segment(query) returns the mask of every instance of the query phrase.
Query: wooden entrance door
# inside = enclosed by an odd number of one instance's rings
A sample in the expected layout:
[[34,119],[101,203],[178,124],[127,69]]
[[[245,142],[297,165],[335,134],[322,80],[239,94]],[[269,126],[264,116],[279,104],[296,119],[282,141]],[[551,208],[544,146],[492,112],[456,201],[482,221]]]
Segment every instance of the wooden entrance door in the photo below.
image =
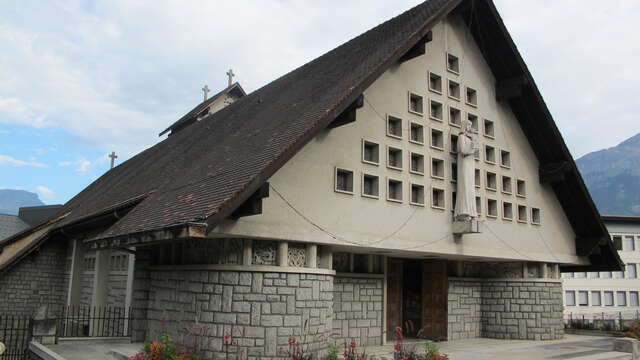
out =
[[423,319],[422,323],[423,331],[423,337],[428,339],[441,341],[447,339],[448,307],[448,282],[446,260],[427,260],[422,263],[423,275],[422,279],[423,301]]
[[387,258],[387,306],[386,310],[387,314],[387,340],[391,341],[395,339],[396,327],[402,327],[402,306],[403,302],[402,298],[403,288],[403,259]]

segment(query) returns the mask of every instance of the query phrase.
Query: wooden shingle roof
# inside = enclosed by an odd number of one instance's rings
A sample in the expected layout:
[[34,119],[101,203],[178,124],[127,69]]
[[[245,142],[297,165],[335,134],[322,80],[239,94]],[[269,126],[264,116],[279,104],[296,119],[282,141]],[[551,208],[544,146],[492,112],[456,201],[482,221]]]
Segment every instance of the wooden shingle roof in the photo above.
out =
[[576,247],[579,255],[591,257],[592,269],[618,269],[621,262],[573,160],[527,68],[491,0],[429,0],[370,30],[329,52],[240,99],[223,109],[191,125],[109,171],[68,202],[59,214],[69,214],[58,224],[58,228],[80,223],[96,215],[102,215],[126,205],[127,212],[101,234],[101,238],[116,238],[135,233],[169,228],[188,223],[206,223],[209,230],[225,219],[301,148],[327,126],[362,94],[377,78],[425,37],[434,25],[454,11],[463,17],[493,72],[500,89],[517,95],[506,99],[517,117],[543,168],[556,176],[551,184],[576,234]]

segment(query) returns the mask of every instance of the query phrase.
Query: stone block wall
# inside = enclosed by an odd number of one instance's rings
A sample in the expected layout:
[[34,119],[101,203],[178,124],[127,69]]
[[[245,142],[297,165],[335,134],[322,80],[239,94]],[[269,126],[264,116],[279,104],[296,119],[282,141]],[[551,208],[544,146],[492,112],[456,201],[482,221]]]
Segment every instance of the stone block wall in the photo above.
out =
[[482,282],[478,281],[458,281],[451,279],[449,280],[448,303],[448,340],[455,340],[477,338],[481,336],[481,324],[482,314],[481,309]]
[[509,280],[471,279],[449,278],[449,284],[448,311],[449,309],[448,330],[449,340],[453,340],[480,337],[501,339],[546,340],[561,339],[564,335],[562,315],[563,307],[561,282],[557,280],[535,280],[517,279]]
[[563,315],[562,286],[559,280],[538,281],[514,280],[512,281],[489,281],[483,284],[482,291],[482,337],[505,339],[550,340],[560,339],[564,336]]
[[[200,270],[202,271],[150,270],[147,275],[141,273],[135,278],[147,283],[147,291],[134,284],[134,306],[140,306],[146,301],[148,305],[146,316],[146,340],[155,339],[164,331],[169,331],[180,343],[189,346],[193,340],[184,335],[183,329],[192,327],[197,324],[206,328],[207,335],[202,341],[206,359],[224,359],[223,336],[229,334],[238,343],[238,347],[231,347],[230,352],[234,354],[238,351],[249,359],[272,359],[285,357],[282,351],[286,347],[289,337],[304,338],[310,350],[321,352],[325,350],[332,329],[333,311],[333,276],[309,274]],[[134,325],[139,328],[141,323]]]
[[361,346],[370,345],[381,345],[382,341],[383,292],[383,279],[376,279],[341,277],[335,277],[333,292],[334,309],[333,320],[333,333],[335,341],[339,344],[346,342],[355,341]]
[[109,272],[108,283],[107,305],[111,307],[119,307],[117,308],[125,307],[126,295],[127,275],[127,271],[117,271],[113,270]]
[[41,305],[47,304],[59,307],[66,303],[69,276],[67,272],[67,243],[61,239],[51,239],[39,249],[30,254],[20,262],[0,275],[0,314],[7,313],[15,315],[33,315]]

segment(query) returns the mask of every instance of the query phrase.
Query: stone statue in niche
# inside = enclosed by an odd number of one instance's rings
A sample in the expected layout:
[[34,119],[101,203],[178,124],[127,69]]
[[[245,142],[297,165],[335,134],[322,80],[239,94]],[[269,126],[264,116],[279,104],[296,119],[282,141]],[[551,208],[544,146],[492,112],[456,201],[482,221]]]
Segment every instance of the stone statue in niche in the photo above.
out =
[[456,221],[466,221],[477,218],[477,212],[475,198],[475,164],[474,155],[479,147],[477,137],[473,130],[471,121],[466,121],[463,126],[463,130],[459,133],[457,145],[457,192],[454,217]]

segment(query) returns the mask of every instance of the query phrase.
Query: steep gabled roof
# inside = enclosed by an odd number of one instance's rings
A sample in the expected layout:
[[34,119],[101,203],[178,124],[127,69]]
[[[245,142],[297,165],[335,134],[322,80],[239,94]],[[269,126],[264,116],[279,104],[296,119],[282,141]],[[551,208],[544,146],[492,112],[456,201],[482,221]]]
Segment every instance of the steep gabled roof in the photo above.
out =
[[235,82],[211,97],[199,104],[190,111],[167,128],[158,135],[161,136],[170,131],[174,131],[183,127],[187,125],[191,122],[196,121],[199,114],[206,108],[221,97],[225,95],[232,94],[236,94],[240,97],[246,96],[246,93],[239,83]]
[[453,11],[463,16],[493,72],[498,83],[516,84],[518,95],[508,100],[535,152],[542,167],[555,169],[558,178],[551,184],[577,236],[576,242],[579,255],[590,256],[593,269],[617,269],[621,263],[609,240],[607,231],[603,224],[570,154],[542,98],[491,0],[429,0],[363,34],[179,132],[111,170],[93,183],[66,204],[61,213],[70,213],[58,226],[81,222],[95,214],[104,214],[106,209],[117,208],[117,204],[136,204],[100,236],[111,239],[195,222],[208,224],[209,229],[228,216],[299,150],[328,125],[385,71],[424,38],[433,26]]

